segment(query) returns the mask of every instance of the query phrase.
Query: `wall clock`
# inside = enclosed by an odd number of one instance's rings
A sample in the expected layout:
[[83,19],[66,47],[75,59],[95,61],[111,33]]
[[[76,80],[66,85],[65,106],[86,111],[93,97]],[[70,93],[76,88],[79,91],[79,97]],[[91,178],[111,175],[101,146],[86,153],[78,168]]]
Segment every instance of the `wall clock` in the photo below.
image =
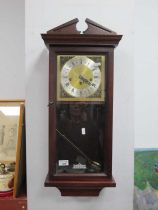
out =
[[42,37],[49,50],[49,169],[45,184],[46,187],[56,187],[61,191],[61,195],[66,196],[97,196],[103,187],[115,187],[116,185],[112,175],[112,121],[113,99],[113,65],[114,49],[118,44],[123,35],[118,35],[114,32],[88,19],[86,21],[88,28],[82,34],[76,30],[76,25],[79,19],[74,19],[48,31]]

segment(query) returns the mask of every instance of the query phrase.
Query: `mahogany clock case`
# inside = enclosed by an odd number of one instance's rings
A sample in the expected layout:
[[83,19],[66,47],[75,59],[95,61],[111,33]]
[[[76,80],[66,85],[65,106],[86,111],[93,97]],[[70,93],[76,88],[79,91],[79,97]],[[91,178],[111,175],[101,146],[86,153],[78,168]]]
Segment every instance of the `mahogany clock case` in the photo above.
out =
[[[115,187],[116,184],[112,176],[112,125],[113,103],[113,75],[114,49],[117,45],[122,37],[114,32],[86,18],[86,22],[88,25],[88,29],[81,35],[76,29],[77,18],[47,32],[47,34],[42,34],[42,37],[49,49],[49,169],[47,177],[46,176],[45,186],[50,187],[55,186],[61,191],[61,195],[70,196],[97,196],[103,187]],[[102,73],[99,87],[101,87],[102,96],[96,94],[96,92],[87,97],[81,93],[80,97],[74,97],[70,93],[65,91],[63,98],[59,97],[62,89],[58,74],[62,67],[59,68],[58,58],[64,55],[73,57],[77,56],[90,58],[99,56],[103,58],[100,68]],[[79,160],[80,166],[76,169],[75,159],[76,162],[76,155]],[[73,122],[73,112],[79,113],[80,117],[75,118]],[[88,78],[84,75],[84,79],[91,86],[92,84]],[[82,142],[78,144],[76,139],[80,139]],[[75,121],[79,123],[75,126]],[[90,144],[87,139],[91,140]],[[91,137],[87,137],[89,133]],[[95,142],[99,142],[100,146]],[[80,83],[84,81],[81,79]]]

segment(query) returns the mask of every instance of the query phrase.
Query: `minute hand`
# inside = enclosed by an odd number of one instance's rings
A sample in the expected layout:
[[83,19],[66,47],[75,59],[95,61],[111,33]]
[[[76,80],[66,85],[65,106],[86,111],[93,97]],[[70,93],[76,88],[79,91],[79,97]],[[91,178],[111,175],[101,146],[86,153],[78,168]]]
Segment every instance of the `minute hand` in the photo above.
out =
[[79,79],[83,81],[81,82],[88,84],[90,86],[93,84],[87,79],[81,75],[79,75]]

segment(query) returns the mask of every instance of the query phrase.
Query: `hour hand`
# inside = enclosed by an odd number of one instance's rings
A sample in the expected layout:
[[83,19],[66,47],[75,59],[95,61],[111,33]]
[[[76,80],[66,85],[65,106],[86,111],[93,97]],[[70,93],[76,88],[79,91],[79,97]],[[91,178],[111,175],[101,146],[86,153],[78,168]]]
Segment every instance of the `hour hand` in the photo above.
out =
[[90,87],[91,83],[88,79],[87,79],[81,75],[79,75],[79,79],[84,83],[88,84]]

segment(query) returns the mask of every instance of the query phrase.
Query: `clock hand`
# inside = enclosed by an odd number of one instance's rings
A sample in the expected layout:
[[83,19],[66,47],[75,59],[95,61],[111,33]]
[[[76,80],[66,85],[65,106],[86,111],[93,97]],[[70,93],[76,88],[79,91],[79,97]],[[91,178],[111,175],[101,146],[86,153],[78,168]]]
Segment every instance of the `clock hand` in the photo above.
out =
[[83,81],[81,82],[83,82],[89,85],[89,86],[93,84],[87,79],[81,75],[79,75],[79,79]]
[[83,82],[84,82],[90,86],[94,87],[95,89],[96,85],[97,84],[92,83],[87,79],[81,75],[79,77],[82,81]]
[[64,138],[62,139],[64,139],[78,152],[84,157],[91,166],[92,167],[97,171],[100,171],[101,170],[101,166],[100,163],[97,162],[92,160],[78,147],[69,139],[62,133],[57,129],[56,128],[57,133],[62,137]]

